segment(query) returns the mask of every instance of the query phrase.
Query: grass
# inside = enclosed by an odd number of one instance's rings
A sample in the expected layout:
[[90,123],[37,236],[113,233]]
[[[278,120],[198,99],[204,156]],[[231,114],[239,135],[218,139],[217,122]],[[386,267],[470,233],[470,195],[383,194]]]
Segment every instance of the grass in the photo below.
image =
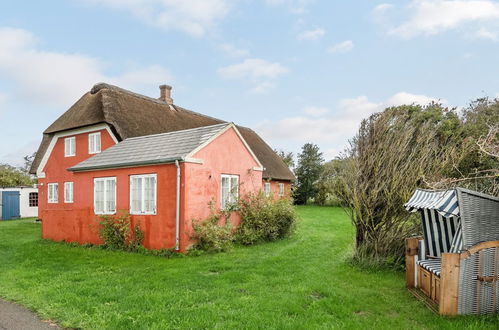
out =
[[40,239],[40,225],[30,220],[8,221],[0,222],[0,297],[20,303],[37,312],[42,318],[55,320],[64,327],[157,329],[174,328],[271,328],[278,329],[343,328],[452,329],[456,328],[481,329],[498,329],[499,316],[445,318],[432,313],[408,293],[404,286],[404,273],[395,271],[359,269],[349,262],[353,241],[354,230],[345,214],[339,208],[305,206],[298,208],[300,220],[297,232],[293,237],[277,242],[248,247],[238,247],[227,253],[172,259],[70,246]]

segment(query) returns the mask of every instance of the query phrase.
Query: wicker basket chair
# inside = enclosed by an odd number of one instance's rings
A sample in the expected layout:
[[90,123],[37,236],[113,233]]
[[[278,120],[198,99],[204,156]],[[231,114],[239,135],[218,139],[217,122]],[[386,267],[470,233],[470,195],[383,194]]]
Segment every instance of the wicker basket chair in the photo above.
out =
[[408,211],[421,213],[423,232],[423,237],[414,237],[406,239],[406,285],[418,297],[424,300],[428,306],[435,308],[440,314],[447,315],[470,314],[487,314],[499,312],[499,198],[461,188],[442,191],[435,191],[418,189],[405,205]]

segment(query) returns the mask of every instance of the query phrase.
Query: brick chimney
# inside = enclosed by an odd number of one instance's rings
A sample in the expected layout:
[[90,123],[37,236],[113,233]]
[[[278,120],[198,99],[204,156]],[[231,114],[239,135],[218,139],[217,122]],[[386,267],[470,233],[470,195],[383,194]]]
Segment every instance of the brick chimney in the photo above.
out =
[[159,86],[160,90],[160,97],[159,99],[165,102],[170,105],[174,104],[173,103],[173,99],[171,98],[171,94],[172,86],[166,85],[161,85]]

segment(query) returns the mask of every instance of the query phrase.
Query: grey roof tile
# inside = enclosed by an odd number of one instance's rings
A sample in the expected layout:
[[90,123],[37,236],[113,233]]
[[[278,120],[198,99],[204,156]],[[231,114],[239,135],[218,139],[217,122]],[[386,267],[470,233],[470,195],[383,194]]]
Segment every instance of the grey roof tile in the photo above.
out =
[[120,167],[129,166],[171,162],[175,160],[182,160],[198,147],[229,125],[229,122],[220,124],[172,132],[144,136],[131,138],[126,139],[96,155],[81,162],[69,169],[72,171],[78,171]]

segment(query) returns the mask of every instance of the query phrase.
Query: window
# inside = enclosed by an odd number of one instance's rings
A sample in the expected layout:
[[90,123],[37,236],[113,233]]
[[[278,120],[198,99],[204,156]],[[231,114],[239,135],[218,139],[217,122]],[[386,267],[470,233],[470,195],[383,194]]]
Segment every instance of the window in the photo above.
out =
[[280,197],[284,196],[284,185],[283,183],[279,183],[278,185],[279,191],[279,196],[282,196]]
[[76,152],[76,142],[75,137],[69,137],[64,139],[65,149],[65,157],[68,157],[75,156]]
[[89,134],[89,154],[101,153],[101,136],[100,132],[96,133],[93,133]]
[[221,209],[225,209],[238,201],[239,187],[239,175],[221,175]]
[[264,195],[267,197],[269,197],[271,193],[271,187],[270,182],[265,182],[264,185]]
[[94,178],[94,214],[114,214],[116,210],[116,177],[110,177],[108,178]]
[[30,193],[29,194],[29,207],[38,207],[38,192],[32,192]]
[[48,186],[48,203],[58,203],[58,183],[48,183],[47,188]]
[[73,186],[74,186],[73,182],[65,182],[64,185],[64,202],[67,203],[73,203]]
[[134,175],[130,176],[130,214],[156,214],[156,174],[148,174],[146,175]]

